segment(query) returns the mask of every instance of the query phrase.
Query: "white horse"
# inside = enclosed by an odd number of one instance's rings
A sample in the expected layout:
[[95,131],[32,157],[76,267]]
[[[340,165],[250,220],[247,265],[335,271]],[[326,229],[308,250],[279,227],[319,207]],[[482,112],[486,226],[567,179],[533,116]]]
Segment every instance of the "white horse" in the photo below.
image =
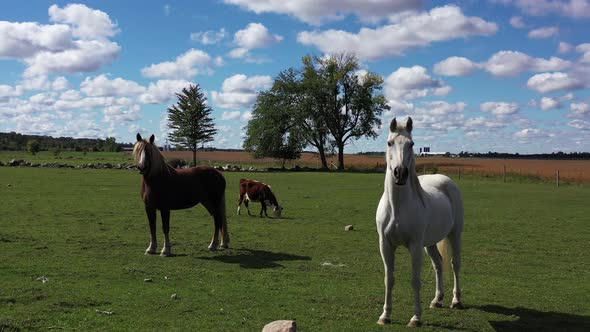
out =
[[422,306],[420,301],[421,273],[424,247],[430,257],[436,274],[436,294],[430,305],[431,308],[441,308],[444,295],[443,288],[443,258],[440,254],[446,255],[449,244],[452,255],[452,267],[454,275],[453,299],[450,308],[463,309],[459,280],[461,241],[463,225],[463,205],[461,192],[456,184],[449,178],[443,175],[425,175],[418,177],[415,170],[415,163],[411,133],[412,129],[412,119],[408,118],[405,127],[398,126],[395,117],[390,124],[390,132],[388,136],[386,158],[387,166],[383,193],[376,214],[376,219],[380,248],[385,270],[385,299],[382,313],[377,323],[382,325],[391,323],[392,297],[392,290],[394,283],[394,265],[396,248],[401,245],[406,246],[410,251],[412,263],[412,278],[411,282],[414,292],[414,315],[408,323],[408,327],[416,327],[421,325]]

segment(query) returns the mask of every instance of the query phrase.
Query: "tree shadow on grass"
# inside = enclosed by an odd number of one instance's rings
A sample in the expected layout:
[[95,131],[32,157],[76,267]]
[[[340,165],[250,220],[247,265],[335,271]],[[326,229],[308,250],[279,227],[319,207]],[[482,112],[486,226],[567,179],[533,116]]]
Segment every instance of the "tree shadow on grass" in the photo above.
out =
[[286,253],[278,253],[260,250],[255,250],[244,248],[231,250],[229,254],[210,257],[201,256],[197,259],[212,260],[230,264],[239,264],[241,268],[252,269],[262,269],[283,267],[283,265],[279,264],[280,261],[311,260],[312,257],[295,255]]
[[508,308],[496,305],[487,305],[483,306],[475,306],[474,308],[485,312],[509,316],[506,320],[496,321],[489,321],[496,331],[504,332],[521,331],[590,331],[590,316],[577,315],[568,313],[552,312],[544,312],[526,308],[519,307],[513,308]]

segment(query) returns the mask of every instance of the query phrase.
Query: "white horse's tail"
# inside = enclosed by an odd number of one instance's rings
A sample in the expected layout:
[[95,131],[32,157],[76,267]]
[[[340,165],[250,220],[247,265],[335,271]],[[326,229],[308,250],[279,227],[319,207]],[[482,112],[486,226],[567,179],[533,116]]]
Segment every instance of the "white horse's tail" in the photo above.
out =
[[444,239],[437,243],[437,248],[442,257],[442,265],[443,275],[448,271],[452,271],[451,265],[452,249],[452,248],[450,244],[450,240],[448,238],[444,238]]

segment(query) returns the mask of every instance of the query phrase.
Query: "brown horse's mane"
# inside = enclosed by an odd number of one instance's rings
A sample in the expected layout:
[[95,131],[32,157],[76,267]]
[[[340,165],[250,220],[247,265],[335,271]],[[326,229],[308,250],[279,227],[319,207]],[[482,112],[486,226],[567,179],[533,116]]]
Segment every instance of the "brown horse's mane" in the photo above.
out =
[[153,176],[162,175],[171,175],[174,170],[172,166],[168,164],[159,149],[155,144],[151,143],[144,139],[136,142],[134,146],[133,153],[134,158],[137,165],[142,152],[147,151],[151,157],[150,160],[150,166],[149,175]]

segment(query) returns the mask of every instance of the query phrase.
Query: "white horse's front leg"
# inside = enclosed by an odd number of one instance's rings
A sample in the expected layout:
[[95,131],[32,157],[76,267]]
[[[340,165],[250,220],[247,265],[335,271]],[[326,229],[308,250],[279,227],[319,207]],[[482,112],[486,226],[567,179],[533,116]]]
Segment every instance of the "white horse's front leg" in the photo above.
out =
[[406,326],[410,327],[418,327],[422,325],[421,315],[422,313],[422,307],[420,299],[421,279],[421,270],[423,262],[423,249],[421,245],[422,241],[417,241],[417,243],[410,246],[410,251],[412,263],[412,277],[411,282],[414,293],[415,302],[414,309],[414,315]]
[[380,249],[385,271],[384,281],[385,287],[385,297],[384,301],[383,312],[379,318],[377,323],[381,325],[390,324],[391,322],[392,298],[392,293],[395,280],[394,271],[395,273],[395,252],[396,248],[391,246],[391,245],[387,239],[383,239],[380,234]]

